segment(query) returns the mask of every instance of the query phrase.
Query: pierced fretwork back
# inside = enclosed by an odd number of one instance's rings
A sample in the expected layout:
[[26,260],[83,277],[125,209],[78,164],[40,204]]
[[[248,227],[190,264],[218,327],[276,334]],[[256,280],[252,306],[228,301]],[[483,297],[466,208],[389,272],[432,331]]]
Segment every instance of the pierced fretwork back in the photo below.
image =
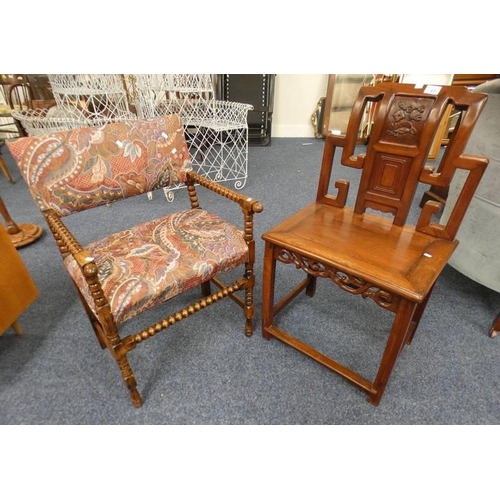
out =
[[[409,84],[383,83],[373,87],[362,87],[354,104],[345,136],[327,136],[317,199],[322,202],[341,207],[345,204],[349,185],[347,181],[336,181],[339,194],[335,197],[328,195],[335,146],[343,147],[341,165],[362,169],[354,211],[360,214],[369,208],[392,214],[396,225],[404,225],[419,181],[428,184],[441,187],[448,186],[456,168],[468,169],[469,175],[446,227],[431,222],[431,216],[441,208],[436,202],[427,202],[422,211],[417,226],[417,230],[448,239],[454,238],[472,196],[488,163],[487,159],[462,154],[477,119],[487,99],[487,95],[471,92],[464,87],[445,86],[441,87],[429,86],[419,89]],[[434,138],[450,104],[461,113],[440,163],[436,169],[425,165]],[[373,124],[365,154],[355,155],[356,140],[362,119],[369,102],[372,108]]]

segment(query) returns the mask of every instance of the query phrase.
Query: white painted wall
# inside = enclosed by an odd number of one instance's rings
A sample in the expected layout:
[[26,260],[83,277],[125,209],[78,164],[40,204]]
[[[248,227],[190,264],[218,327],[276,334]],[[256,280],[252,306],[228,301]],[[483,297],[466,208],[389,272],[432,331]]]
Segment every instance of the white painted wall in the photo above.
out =
[[[277,74],[275,82],[274,109],[272,127],[272,137],[314,137],[314,130],[311,123],[311,117],[321,97],[326,97],[328,78],[328,74]],[[453,78],[453,74],[405,74],[402,79],[408,83],[450,84]]]
[[311,121],[311,116],[316,107],[318,100],[322,97],[326,97],[328,75],[324,74],[277,74],[275,82],[274,108],[272,124],[272,137],[314,137],[314,131]]

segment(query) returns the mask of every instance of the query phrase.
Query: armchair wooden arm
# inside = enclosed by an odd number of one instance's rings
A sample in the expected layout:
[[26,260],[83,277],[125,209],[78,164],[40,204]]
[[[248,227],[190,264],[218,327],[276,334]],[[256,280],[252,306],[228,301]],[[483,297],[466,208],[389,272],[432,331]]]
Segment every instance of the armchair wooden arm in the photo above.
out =
[[[77,256],[83,252],[85,252],[83,248],[69,230],[59,217],[52,209],[48,211],[43,212],[48,225],[56,241],[59,249],[64,259],[70,253],[78,262]],[[86,255],[91,259],[90,255]]]
[[[100,312],[103,308],[107,311],[103,314],[107,317],[111,316],[109,304],[102,290],[102,285],[98,276],[98,268],[94,260],[91,256],[79,243],[57,214],[53,211],[43,212],[48,225],[53,235],[62,256],[64,260],[70,255],[74,258],[79,267],[87,285],[94,302],[98,316],[102,315]],[[87,307],[87,312],[93,325],[96,319],[95,315]]]
[[[244,232],[243,236],[249,250],[248,260],[245,265],[245,270],[244,279],[232,285],[235,290],[245,290],[245,301],[241,300],[237,295],[229,294],[229,297],[243,308],[246,319],[245,332],[246,336],[251,336],[253,332],[252,319],[254,315],[255,311],[253,300],[253,291],[255,280],[253,267],[255,262],[255,244],[253,232],[253,214],[263,212],[263,207],[261,203],[254,199],[243,195],[220,185],[213,181],[193,171],[187,173],[187,186],[192,208],[200,208],[194,184],[196,183],[226,198],[239,204],[242,209],[244,217]],[[217,278],[210,279],[222,292],[227,293],[227,287]],[[204,290],[204,295],[209,295],[210,291],[209,282]]]
[[187,182],[188,186],[194,184],[195,182],[204,187],[239,204],[245,213],[259,213],[263,211],[263,206],[258,201],[248,197],[222,186],[211,180],[193,171],[187,173],[188,180]]

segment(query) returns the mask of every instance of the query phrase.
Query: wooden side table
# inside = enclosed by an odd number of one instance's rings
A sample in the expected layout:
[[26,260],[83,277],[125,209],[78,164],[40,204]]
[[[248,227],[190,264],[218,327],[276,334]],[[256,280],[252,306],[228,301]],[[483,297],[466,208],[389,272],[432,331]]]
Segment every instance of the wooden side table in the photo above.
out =
[[30,223],[24,223],[16,224],[12,219],[3,202],[2,198],[0,196],[0,214],[4,219],[7,226],[7,231],[14,246],[16,248],[22,247],[31,243],[37,240],[41,237],[43,230],[41,227]]

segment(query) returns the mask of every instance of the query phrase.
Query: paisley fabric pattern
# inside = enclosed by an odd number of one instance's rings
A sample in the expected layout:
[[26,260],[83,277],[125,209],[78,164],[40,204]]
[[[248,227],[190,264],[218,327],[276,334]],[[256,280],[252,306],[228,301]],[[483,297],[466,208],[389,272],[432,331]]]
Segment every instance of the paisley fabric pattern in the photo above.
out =
[[[95,260],[99,270],[99,276],[105,296],[110,304],[117,325],[146,310],[213,277],[218,273],[230,270],[248,260],[248,247],[243,238],[242,231],[214,215],[200,209],[191,209],[166,216],[117,233],[89,245],[85,248]],[[73,256],[68,256],[65,260],[65,266],[92,309],[96,312],[94,303],[82,274]]]
[[187,171],[191,170],[188,151],[181,120],[176,114],[156,118],[152,121],[139,120],[111,123],[101,127],[73,130],[23,138],[8,144],[9,150],[18,164],[34,199],[41,210],[53,209],[61,216],[185,181]]

